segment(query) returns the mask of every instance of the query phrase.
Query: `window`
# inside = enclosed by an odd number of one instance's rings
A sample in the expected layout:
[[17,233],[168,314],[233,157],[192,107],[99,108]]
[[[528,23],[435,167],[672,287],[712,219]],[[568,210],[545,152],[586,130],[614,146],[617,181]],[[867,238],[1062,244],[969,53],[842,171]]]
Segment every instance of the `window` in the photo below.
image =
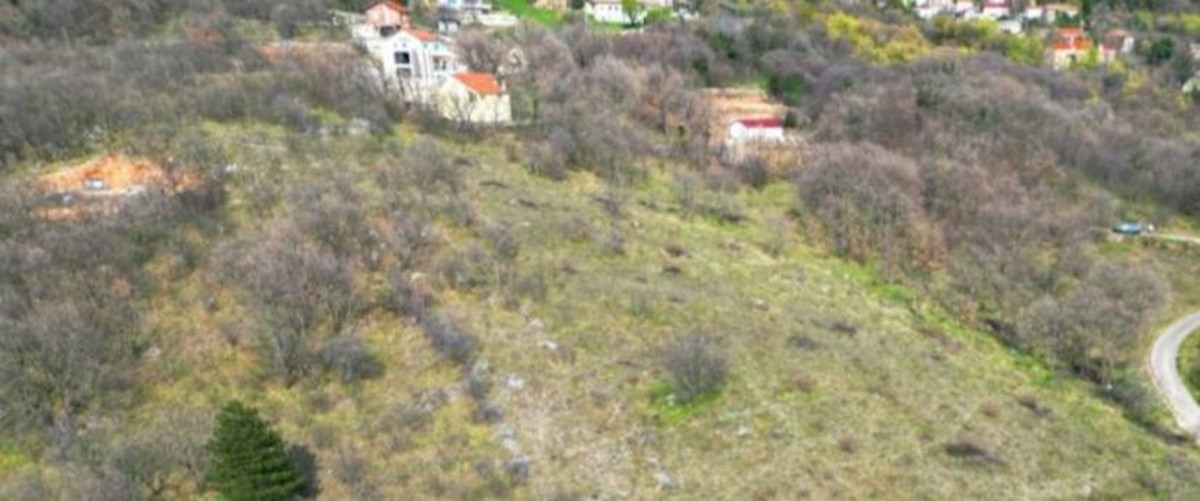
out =
[[399,65],[411,65],[411,54],[408,52],[396,52],[394,55],[395,63]]

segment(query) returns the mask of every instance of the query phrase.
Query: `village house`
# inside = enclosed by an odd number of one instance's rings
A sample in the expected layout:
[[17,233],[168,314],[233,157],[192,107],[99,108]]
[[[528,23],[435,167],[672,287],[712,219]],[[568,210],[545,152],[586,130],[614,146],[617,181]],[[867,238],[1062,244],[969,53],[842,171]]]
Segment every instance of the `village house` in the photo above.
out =
[[[645,22],[650,9],[674,9],[675,5],[674,0],[637,0],[638,9],[633,14],[633,19],[630,18],[630,13],[625,10],[621,0],[587,0],[583,8],[585,14],[598,22],[610,24],[627,24],[631,23],[638,24]],[[679,11],[675,13],[676,17],[680,15]]]
[[439,33],[457,33],[462,26],[475,24],[487,27],[510,27],[518,24],[518,19],[509,13],[495,11],[490,3],[483,0],[438,0],[437,24]]
[[1080,10],[1078,6],[1060,3],[1055,3],[1046,5],[1042,8],[1043,14],[1043,20],[1048,23],[1071,22],[1077,20],[1080,14]]
[[512,120],[510,99],[501,83],[493,75],[484,73],[458,73],[443,83],[437,98],[437,107],[440,114],[446,119],[458,122],[484,124],[509,124]]
[[741,161],[750,156],[756,156],[772,149],[773,146],[783,144],[785,140],[785,134],[782,120],[772,117],[737,118],[730,122],[725,136],[724,158],[729,161]]
[[997,20],[1009,17],[1011,13],[1010,0],[985,0],[979,16],[986,19]]
[[1024,30],[1023,22],[1019,19],[1003,19],[996,22],[999,32],[1015,35],[1020,35]]
[[957,0],[953,6],[953,13],[955,17],[964,18],[970,17],[975,11],[975,3],[971,0]]
[[378,36],[385,37],[389,36],[397,30],[407,28],[411,26],[410,18],[406,7],[396,1],[384,0],[375,3],[364,11],[365,24],[377,31]]
[[1088,35],[1081,28],[1059,28],[1055,32],[1047,54],[1047,61],[1050,66],[1057,70],[1067,69],[1081,63],[1094,48],[1094,44]]
[[784,137],[783,122],[777,118],[769,117],[761,117],[757,118],[743,118],[732,121],[728,131],[728,139],[734,143],[741,143],[761,141],[767,142],[782,141]]
[[1106,61],[1110,61],[1118,57],[1129,55],[1134,51],[1136,44],[1136,39],[1128,31],[1120,29],[1113,29],[1105,33],[1102,43]]
[[924,20],[928,20],[940,14],[951,12],[953,7],[953,0],[916,0],[911,6],[918,17]]
[[378,63],[382,78],[393,86],[405,101],[437,108],[440,113],[455,120],[492,124],[512,122],[507,93],[492,75],[466,72],[459,59],[453,40],[433,32],[413,27],[406,7],[394,1],[384,0],[371,5],[364,13],[364,22],[353,27],[352,33],[356,44],[373,57]]
[[1025,20],[1032,21],[1044,20],[1045,16],[1045,10],[1035,1],[1031,0],[1025,7],[1022,16]]
[[[620,0],[589,0],[584,7],[584,13],[598,22],[612,24],[626,24],[631,21],[628,14],[625,11]],[[639,19],[634,20],[639,21],[644,20],[645,14],[644,10],[638,14]]]
[[354,26],[353,33],[355,42],[378,61],[385,80],[397,87],[408,100],[420,100],[439,85],[447,77],[459,71],[458,58],[449,41],[431,32],[413,27],[406,7],[394,1],[386,0],[370,6],[364,13],[365,23]]

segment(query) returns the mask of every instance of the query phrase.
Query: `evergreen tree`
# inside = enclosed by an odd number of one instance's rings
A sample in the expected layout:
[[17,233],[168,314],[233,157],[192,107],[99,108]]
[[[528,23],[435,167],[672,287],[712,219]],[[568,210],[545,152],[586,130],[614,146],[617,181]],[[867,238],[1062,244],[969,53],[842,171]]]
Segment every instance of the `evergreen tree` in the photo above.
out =
[[259,416],[257,411],[237,401],[233,401],[226,405],[218,415],[213,437],[208,446],[212,462],[207,478],[224,499],[231,501],[286,501],[299,495],[303,488],[304,481],[296,466],[287,454],[284,443],[277,432],[271,429]]

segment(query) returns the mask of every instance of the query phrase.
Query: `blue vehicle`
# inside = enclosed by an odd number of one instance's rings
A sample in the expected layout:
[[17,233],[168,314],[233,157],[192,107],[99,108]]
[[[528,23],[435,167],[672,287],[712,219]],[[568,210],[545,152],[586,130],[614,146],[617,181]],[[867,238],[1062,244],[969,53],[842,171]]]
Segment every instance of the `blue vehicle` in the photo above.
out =
[[1144,231],[1142,224],[1138,222],[1127,221],[1119,223],[1112,228],[1113,233],[1130,236],[1136,236],[1141,235]]

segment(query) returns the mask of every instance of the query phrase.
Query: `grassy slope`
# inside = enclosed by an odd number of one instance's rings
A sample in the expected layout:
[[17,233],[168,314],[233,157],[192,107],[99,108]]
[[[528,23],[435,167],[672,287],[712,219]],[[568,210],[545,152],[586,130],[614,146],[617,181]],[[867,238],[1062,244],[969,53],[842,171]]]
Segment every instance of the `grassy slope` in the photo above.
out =
[[[785,214],[793,205],[791,189],[781,184],[726,200],[743,204],[750,221],[735,226],[676,212],[666,175],[655,167],[651,179],[631,189],[626,216],[613,224],[625,238],[625,255],[613,255],[599,243],[611,223],[593,197],[604,194],[604,183],[584,174],[558,183],[535,177],[507,161],[496,140],[452,149],[479,164],[468,173],[470,198],[484,221],[517,225],[522,280],[542,276],[546,291],[514,311],[486,291],[457,292],[438,284],[442,307],[483,338],[483,357],[498,377],[493,399],[504,412],[500,424],[472,424],[469,399],[462,395],[458,370],[438,358],[418,331],[390,314],[378,313],[360,328],[387,368],[384,377],[351,387],[332,382],[285,388],[260,383],[251,354],[228,347],[223,332],[238,332],[239,309],[225,291],[215,290],[198,274],[172,278],[146,316],[165,354],[147,365],[146,378],[153,383],[139,417],[180,408],[205,412],[232,396],[250,399],[279,424],[287,439],[308,445],[320,457],[325,498],[346,499],[353,493],[334,472],[340,459],[358,454],[370,462],[366,475],[387,499],[479,498],[505,490],[496,473],[476,465],[511,456],[504,443],[533,460],[531,481],[514,492],[516,498],[546,499],[558,494],[646,499],[794,499],[865,498],[1034,499],[1073,497],[1087,489],[1119,498],[1150,498],[1149,484],[1179,498],[1197,497],[1194,451],[1163,444],[1090,395],[1082,385],[1054,377],[985,336],[918,312],[907,290],[875,284],[867,271],[821,254],[805,244]],[[719,399],[688,409],[671,408],[654,397],[663,380],[653,353],[672,334],[700,329],[718,335],[732,356],[732,379]],[[282,161],[281,185],[337,168],[359,172],[378,162],[371,139],[341,139],[332,146],[346,153],[340,165],[311,164],[267,146],[237,148],[238,163],[250,169]],[[995,451],[1001,462],[955,459],[943,452],[944,443],[966,439]],[[220,129],[219,135],[261,145],[281,140],[275,131],[251,140],[252,131]],[[473,239],[448,225],[443,232],[448,254],[464,248]],[[1017,401],[1030,396],[1052,411],[1041,418]],[[662,493],[656,491],[656,471],[670,475],[678,488]],[[671,259],[662,249],[669,244],[684,248],[690,256]],[[212,313],[200,306],[208,294],[224,306]],[[811,350],[791,346],[797,335],[817,343]],[[590,228],[574,241],[563,230]],[[853,335],[832,327],[838,323],[858,327]],[[253,224],[235,205],[233,220]],[[414,132],[404,129],[393,140],[410,141]],[[413,418],[415,409],[430,409],[427,419]],[[682,274],[664,274],[665,265],[677,265]],[[170,270],[173,257],[156,264]],[[0,465],[24,462],[13,456]]]

